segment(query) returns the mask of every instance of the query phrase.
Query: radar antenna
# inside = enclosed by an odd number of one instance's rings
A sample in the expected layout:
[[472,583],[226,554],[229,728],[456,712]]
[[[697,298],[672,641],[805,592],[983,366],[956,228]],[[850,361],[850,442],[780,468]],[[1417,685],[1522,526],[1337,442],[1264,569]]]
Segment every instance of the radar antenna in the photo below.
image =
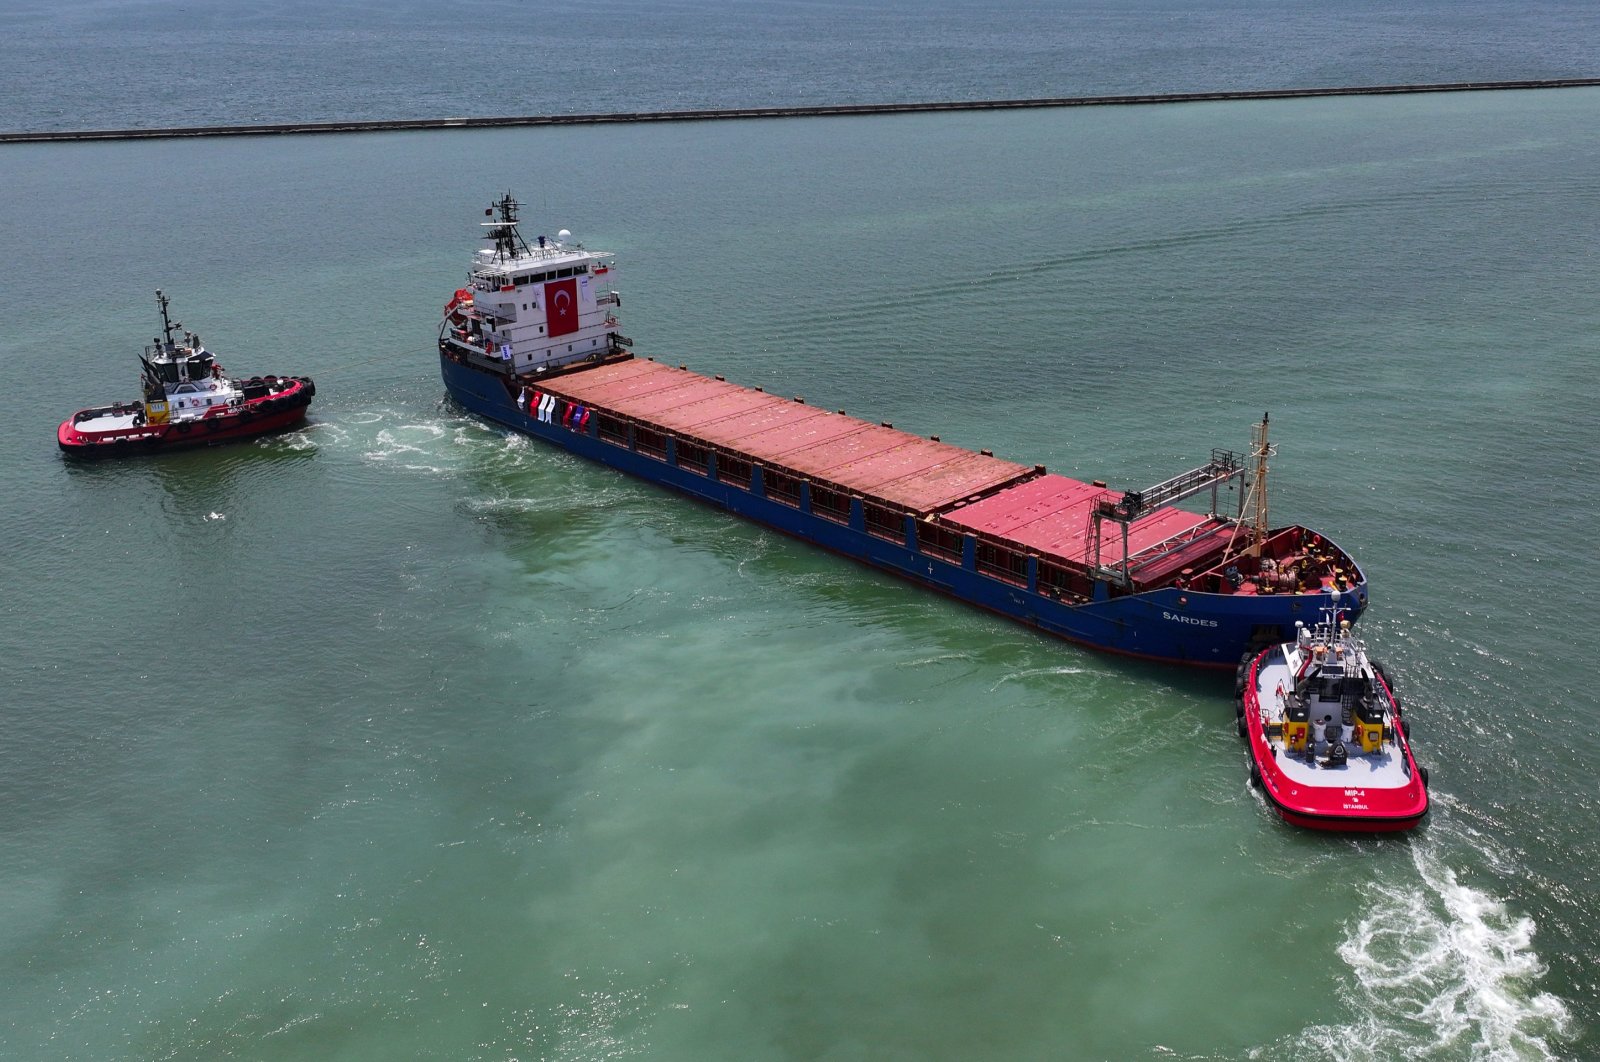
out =
[[519,233],[517,212],[520,204],[508,192],[484,212],[495,220],[482,223],[488,229],[484,238],[493,241],[495,256],[498,260],[504,261],[530,252],[528,246]]

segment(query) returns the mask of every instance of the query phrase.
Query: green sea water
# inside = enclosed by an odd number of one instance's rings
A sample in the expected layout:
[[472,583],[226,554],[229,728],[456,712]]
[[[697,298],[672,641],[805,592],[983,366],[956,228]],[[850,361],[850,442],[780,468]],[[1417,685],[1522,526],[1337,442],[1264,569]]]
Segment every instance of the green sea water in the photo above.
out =
[[[0,435],[0,1057],[32,1059],[1533,1059],[1600,1057],[1596,666],[1596,247],[1600,240],[1600,92],[1580,90],[892,118],[17,147],[0,151],[0,220],[10,269],[0,297],[6,428]],[[1344,840],[1287,829],[1248,788],[1227,678],[1121,661],[1048,639],[475,421],[445,402],[432,344],[440,309],[464,273],[485,204],[509,188],[525,203],[530,233],[560,229],[619,255],[624,327],[642,353],[1072,475],[1141,487],[1246,443],[1263,410],[1273,415],[1273,522],[1316,526],[1357,555],[1372,580],[1364,636],[1398,679],[1433,786],[1434,812],[1409,838]],[[306,429],[267,442],[123,464],[72,465],[55,453],[53,429],[73,409],[136,393],[135,351],[156,332],[155,287],[233,372],[311,374],[320,388]]]

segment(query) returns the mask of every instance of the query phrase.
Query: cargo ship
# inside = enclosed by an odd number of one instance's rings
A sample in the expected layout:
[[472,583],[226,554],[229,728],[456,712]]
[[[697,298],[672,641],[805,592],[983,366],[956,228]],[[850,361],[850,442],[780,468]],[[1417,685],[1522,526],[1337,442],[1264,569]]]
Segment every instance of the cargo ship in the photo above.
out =
[[156,293],[164,333],[146,346],[140,359],[142,399],[79,410],[57,425],[58,448],[67,455],[98,458],[143,455],[241,441],[292,428],[303,420],[316,388],[311,378],[271,375],[237,379],[230,377],[197,335],[171,319],[169,299],[159,288]]
[[[1325,536],[1302,526],[1269,526],[1266,507],[1267,420],[1257,426],[1250,454],[1214,448],[1206,462],[1146,489],[1118,490],[922,436],[637,355],[619,329],[615,255],[585,248],[566,232],[525,240],[519,229],[518,204],[508,193],[485,211],[485,246],[474,253],[466,281],[445,304],[438,344],[443,381],[451,399],[471,413],[883,571],[1084,646],[1148,660],[1232,670],[1248,651],[1295,637],[1295,622],[1315,620],[1333,591],[1342,594],[1347,619],[1357,618],[1367,602],[1366,577],[1351,557]],[[1224,488],[1237,488],[1233,514],[1220,511]],[[1208,500],[1202,514],[1178,506],[1191,499]]]

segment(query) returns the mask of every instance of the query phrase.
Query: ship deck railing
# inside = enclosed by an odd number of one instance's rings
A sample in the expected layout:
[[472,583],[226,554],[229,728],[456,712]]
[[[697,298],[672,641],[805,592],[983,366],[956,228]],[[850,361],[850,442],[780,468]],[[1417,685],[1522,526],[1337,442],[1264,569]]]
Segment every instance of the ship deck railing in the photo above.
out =
[[[861,481],[788,463],[780,452],[740,446],[741,435],[698,432],[699,421],[671,423],[656,412],[676,408],[642,396],[664,395],[690,382],[723,384],[721,378],[688,374],[683,380],[636,387],[629,381],[642,380],[658,370],[604,377],[598,384],[581,384],[587,365],[579,363],[551,373],[514,372],[492,355],[456,341],[448,346],[466,361],[504,373],[508,388],[524,384],[552,392],[565,401],[582,404],[596,414],[588,432],[608,443],[758,495],[910,550],[1043,595],[1066,600],[1085,600],[1100,592],[1095,583],[1108,583],[1113,596],[1159,589],[1180,574],[1196,591],[1221,593],[1254,592],[1222,573],[1225,563],[1244,560],[1239,520],[1215,512],[1185,512],[1169,503],[1199,494],[1243,475],[1243,461],[1231,451],[1214,450],[1210,462],[1141,492],[1117,514],[1103,516],[1124,527],[1167,510],[1188,516],[1182,525],[1163,529],[1160,541],[1135,543],[1135,550],[1107,565],[1098,564],[1098,545],[1086,532],[1077,552],[1062,552],[945,517],[1047,475],[1044,468],[1010,464],[1012,471],[979,484],[958,498],[911,500],[862,488]],[[704,424],[719,424],[760,413],[760,407],[729,406],[700,410]],[[1287,527],[1262,544],[1266,553],[1276,556],[1300,529]],[[624,338],[614,335],[604,360],[632,358]],[[706,406],[704,390],[685,389],[686,407]],[[965,458],[991,458],[990,452],[957,449]],[[893,429],[849,417],[862,430]],[[847,435],[822,431],[817,446]],[[1101,501],[1084,504],[1118,503],[1114,492],[1104,491]],[[761,389],[726,385],[731,389],[761,393]],[[770,429],[751,427],[750,435]]]

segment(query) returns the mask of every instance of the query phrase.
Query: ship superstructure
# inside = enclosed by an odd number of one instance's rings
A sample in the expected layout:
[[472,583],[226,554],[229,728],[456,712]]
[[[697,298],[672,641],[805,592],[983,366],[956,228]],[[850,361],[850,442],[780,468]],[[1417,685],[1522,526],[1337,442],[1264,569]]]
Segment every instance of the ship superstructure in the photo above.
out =
[[508,194],[486,210],[485,237],[491,245],[476,253],[465,285],[447,303],[440,344],[462,358],[515,374],[540,373],[579,362],[598,360],[622,352],[629,342],[616,333],[619,296],[614,288],[613,254],[586,250],[563,229],[554,237],[539,235],[531,245],[519,232],[518,203]]

